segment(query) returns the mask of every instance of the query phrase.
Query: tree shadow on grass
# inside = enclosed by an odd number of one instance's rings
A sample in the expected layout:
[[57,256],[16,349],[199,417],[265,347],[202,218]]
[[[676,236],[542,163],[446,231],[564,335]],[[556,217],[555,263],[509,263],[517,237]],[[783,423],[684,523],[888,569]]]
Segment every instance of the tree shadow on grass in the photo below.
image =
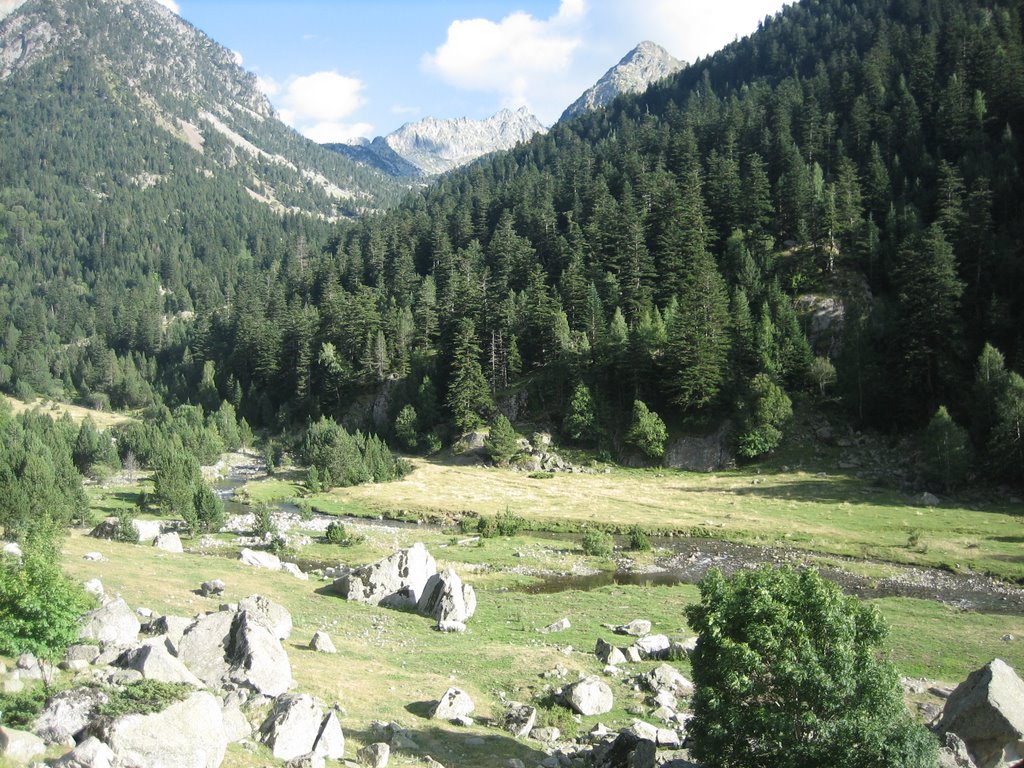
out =
[[[403,723],[405,733],[417,746],[416,750],[399,749],[391,754],[424,756],[429,755],[446,766],[473,766],[488,767],[505,765],[509,759],[517,758],[527,765],[536,765],[549,756],[526,740],[515,739],[509,734],[494,728],[464,728],[434,721],[420,727],[408,727],[409,723]],[[345,737],[364,745],[389,740],[385,735],[368,728],[361,730],[348,729]],[[423,702],[417,702],[406,707],[417,707]]]

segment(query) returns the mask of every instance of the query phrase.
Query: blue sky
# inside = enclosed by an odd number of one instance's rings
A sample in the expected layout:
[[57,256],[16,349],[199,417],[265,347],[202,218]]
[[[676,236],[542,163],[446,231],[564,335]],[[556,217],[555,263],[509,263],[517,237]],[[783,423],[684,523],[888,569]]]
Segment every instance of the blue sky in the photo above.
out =
[[527,106],[545,125],[556,121],[562,110],[641,40],[653,40],[678,58],[689,62],[755,30],[759,22],[783,7],[780,0],[422,0],[159,0],[218,42],[239,53],[243,66],[255,72],[284,120],[315,141],[340,141],[353,136],[383,135],[408,122],[429,116],[485,118],[503,107]]

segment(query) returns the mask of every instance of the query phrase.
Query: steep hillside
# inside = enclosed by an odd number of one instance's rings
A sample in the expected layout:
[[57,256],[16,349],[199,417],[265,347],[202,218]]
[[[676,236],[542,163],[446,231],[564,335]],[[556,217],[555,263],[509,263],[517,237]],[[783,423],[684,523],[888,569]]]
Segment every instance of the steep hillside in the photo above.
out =
[[332,149],[396,176],[434,176],[467,164],[485,155],[509,149],[546,130],[533,115],[524,108],[514,111],[506,109],[485,120],[472,120],[467,118],[445,119],[428,118],[414,123],[408,123],[389,135],[376,138],[371,143],[348,145],[343,144],[329,145]]
[[684,68],[685,64],[672,56],[662,47],[649,41],[644,41],[631,51],[615,66],[608,70],[597,83],[586,91],[571,105],[563,113],[560,120],[567,120],[591,110],[608,105],[619,95],[641,93],[651,85],[672,75]]

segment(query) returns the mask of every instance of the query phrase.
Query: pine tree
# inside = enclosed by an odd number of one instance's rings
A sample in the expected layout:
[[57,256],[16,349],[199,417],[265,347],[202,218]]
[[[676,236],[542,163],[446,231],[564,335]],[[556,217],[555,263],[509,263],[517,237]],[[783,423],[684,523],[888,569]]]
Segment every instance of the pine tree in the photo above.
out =
[[463,431],[470,431],[480,426],[483,422],[482,416],[491,406],[490,390],[480,364],[480,351],[473,322],[466,318],[461,318],[456,325],[451,347],[452,354],[446,404],[456,426]]

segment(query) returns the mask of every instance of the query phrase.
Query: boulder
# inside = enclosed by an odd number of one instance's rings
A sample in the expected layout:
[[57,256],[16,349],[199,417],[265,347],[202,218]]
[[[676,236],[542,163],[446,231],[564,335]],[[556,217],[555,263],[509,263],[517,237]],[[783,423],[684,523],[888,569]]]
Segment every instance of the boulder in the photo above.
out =
[[18,543],[11,541],[13,542],[5,542],[2,551],[3,555],[18,559],[22,557],[23,553]]
[[539,631],[544,634],[553,633],[564,631],[570,628],[571,624],[568,618],[563,618],[542,628]]
[[445,622],[458,622],[465,623],[475,611],[476,604],[475,591],[469,585],[464,585],[455,571],[450,568],[439,574],[429,576],[416,607],[417,613],[436,619],[438,623]]
[[177,656],[184,633],[194,620],[184,617],[165,615],[152,620],[149,624],[148,630],[165,638],[172,648],[172,652]]
[[556,742],[561,736],[560,730],[556,727],[534,727],[529,734],[530,738],[534,739],[543,743],[548,744]]
[[162,525],[160,521],[152,520],[145,520],[133,519],[132,524],[138,534],[140,543],[154,541],[161,533],[162,529]]
[[171,553],[184,553],[182,542],[177,532],[169,532],[167,533],[161,533],[154,537],[153,542],[153,546],[158,549]]
[[595,748],[593,764],[595,768],[655,768],[657,747],[654,741],[638,737],[635,733],[627,730],[621,733],[609,744]]
[[644,677],[644,681],[648,688],[656,694],[663,691],[669,692],[675,696],[691,696],[694,690],[693,684],[673,667],[668,664],[662,664],[648,672]]
[[178,646],[178,657],[190,671],[206,684],[212,687],[218,687],[229,674],[230,666],[226,658],[226,652],[235,618],[235,612],[224,611],[208,614],[197,619],[185,630]]
[[735,463],[731,440],[732,426],[730,422],[725,422],[712,433],[701,436],[683,436],[668,445],[665,452],[664,463],[666,467],[698,472],[714,472],[730,467]]
[[65,661],[84,661],[88,664],[92,664],[97,659],[100,654],[100,650],[99,646],[90,644],[75,644],[68,647],[65,654]]
[[976,768],[975,762],[971,758],[964,742],[955,733],[946,732],[942,747],[940,748],[938,768]]
[[80,638],[88,640],[94,640],[99,643],[126,646],[135,642],[141,627],[139,620],[123,599],[118,598],[84,615]]
[[356,568],[335,581],[332,587],[346,599],[373,605],[402,608],[417,607],[429,579],[437,573],[436,562],[421,542],[377,562]]
[[50,764],[54,768],[113,768],[115,756],[112,750],[105,744],[94,736],[90,736],[72,750]]
[[321,631],[317,631],[313,636],[310,643],[310,649],[323,653],[335,654],[337,651],[328,633]]
[[327,714],[323,720],[313,748],[313,753],[332,760],[341,760],[344,754],[345,742],[342,728],[336,711],[332,709]]
[[293,683],[289,659],[280,641],[259,617],[246,610],[241,610],[235,616],[227,649],[227,659],[230,665],[229,678],[235,683],[252,689],[266,696],[274,697],[286,692]]
[[279,558],[271,553],[253,550],[248,548],[243,548],[239,554],[239,559],[242,564],[254,567],[275,571],[281,570],[281,562]]
[[961,738],[978,768],[993,768],[1019,760],[1024,756],[1024,683],[1010,666],[998,658],[973,673],[953,691],[946,703],[936,729],[941,736],[952,732]]
[[285,768],[325,768],[326,762],[324,756],[311,752],[306,754],[293,758],[285,763]]
[[114,753],[117,766],[144,766],[148,768],[218,768],[223,760],[227,745],[220,704],[209,692],[199,691],[159,712],[145,715],[133,714],[120,717],[107,727],[105,740]]
[[531,706],[517,702],[509,702],[507,706],[503,721],[503,728],[516,737],[523,737],[528,736],[535,726],[537,717],[537,709]]
[[665,658],[671,646],[671,644],[667,636],[663,635],[647,635],[638,639],[633,645],[639,650],[643,657],[650,659],[658,659]]
[[285,640],[290,637],[293,626],[292,618],[287,609],[258,594],[254,594],[241,600],[238,604],[238,611],[248,611],[252,617],[260,622],[280,640]]
[[281,569],[299,580],[308,581],[309,577],[307,573],[302,572],[300,568],[297,564],[289,562],[282,562]]
[[32,762],[34,758],[45,753],[45,745],[42,739],[32,733],[11,728],[4,726],[0,726],[0,756],[4,757],[9,761],[15,763],[27,763]]
[[229,744],[252,738],[252,727],[242,710],[238,701],[230,700],[222,708],[223,723],[226,739]]
[[381,742],[375,742],[361,748],[357,753],[357,759],[359,763],[367,768],[387,768],[390,757],[390,747],[387,743]]
[[169,683],[186,683],[199,688],[205,687],[203,682],[188,669],[184,663],[170,653],[161,640],[152,644],[146,644],[126,651],[115,661],[115,666],[139,671],[144,678]]
[[83,588],[85,592],[93,597],[98,601],[102,601],[105,595],[105,591],[101,580],[97,578],[87,580],[83,584]]
[[916,499],[919,505],[931,507],[939,506],[941,502],[940,498],[929,492],[924,492]]
[[205,597],[220,595],[225,591],[225,583],[219,579],[213,579],[215,580],[204,581],[200,586],[199,590],[201,595]]
[[445,633],[464,633],[467,629],[466,624],[462,622],[446,620],[441,620],[436,624],[435,629],[438,631]]
[[286,694],[278,697],[270,713],[260,729],[261,739],[272,751],[273,756],[281,760],[288,760],[312,752],[324,720],[323,710],[315,699],[307,694]]
[[567,704],[580,715],[587,716],[604,714],[613,708],[613,696],[611,688],[597,676],[590,676],[584,679],[566,687],[563,692],[563,696]]
[[475,710],[475,705],[470,696],[464,691],[455,687],[450,687],[431,710],[430,718],[451,721],[461,717],[467,717]]
[[81,687],[60,692],[48,699],[44,709],[32,724],[32,731],[46,742],[53,744],[73,744],[77,735],[81,733],[95,717],[100,706],[108,701],[109,697],[102,689],[94,687]]
[[595,654],[598,660],[607,665],[620,665],[626,663],[627,659],[620,649],[605,641],[599,638],[596,642],[595,647]]
[[642,637],[651,633],[652,625],[651,621],[644,619],[635,619],[626,624],[609,627],[617,634],[638,637]]

